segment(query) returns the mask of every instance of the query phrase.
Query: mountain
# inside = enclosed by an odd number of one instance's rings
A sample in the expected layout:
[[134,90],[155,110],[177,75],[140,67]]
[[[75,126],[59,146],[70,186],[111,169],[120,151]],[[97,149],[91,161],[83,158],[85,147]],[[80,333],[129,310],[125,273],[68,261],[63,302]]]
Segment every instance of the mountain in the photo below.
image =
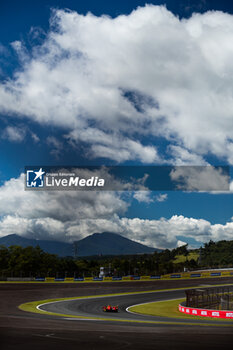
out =
[[[148,253],[153,253],[154,251],[158,251],[158,249],[149,247],[136,242],[126,238],[118,234],[107,232],[103,233],[95,233],[79,241],[76,241],[77,253],[78,257],[97,255],[128,255]],[[74,255],[74,244],[57,241],[51,241],[31,239],[12,234],[4,237],[0,238],[0,244],[8,247],[12,245],[18,245],[23,247],[32,246],[34,247],[38,245],[44,251],[52,254],[56,254],[61,257]]]
[[78,256],[99,255],[99,254],[106,255],[121,255],[147,253],[153,253],[157,248],[152,248],[141,244],[126,238],[118,234],[113,233],[109,232],[104,232],[102,233],[95,233],[77,242]]
[[0,238],[0,245],[3,245],[7,247],[14,245],[17,245],[23,247],[31,246],[35,247],[39,245],[42,250],[51,254],[56,254],[62,257],[67,256],[72,256],[73,254],[73,246],[72,244],[58,241],[39,240],[22,237],[16,234],[11,234]]

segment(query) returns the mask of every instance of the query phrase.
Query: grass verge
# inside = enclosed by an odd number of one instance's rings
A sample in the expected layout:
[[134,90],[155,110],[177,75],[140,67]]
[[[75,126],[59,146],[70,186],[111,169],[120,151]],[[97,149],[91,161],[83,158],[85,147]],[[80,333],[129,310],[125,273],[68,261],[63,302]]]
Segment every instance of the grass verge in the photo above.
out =
[[193,315],[189,315],[179,312],[178,307],[179,303],[180,303],[186,300],[184,299],[178,299],[174,300],[171,300],[155,302],[137,305],[133,306],[129,308],[129,311],[145,315],[156,316],[174,318],[184,319],[203,320],[205,319],[213,321],[227,321],[232,323],[233,321],[233,320],[229,319],[224,319],[208,317],[197,316]]

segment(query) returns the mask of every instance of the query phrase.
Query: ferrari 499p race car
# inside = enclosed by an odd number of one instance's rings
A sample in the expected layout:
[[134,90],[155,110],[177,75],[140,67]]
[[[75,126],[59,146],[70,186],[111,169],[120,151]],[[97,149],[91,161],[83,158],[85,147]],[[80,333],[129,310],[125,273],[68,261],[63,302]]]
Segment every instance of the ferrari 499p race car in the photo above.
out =
[[103,306],[103,308],[102,308],[104,312],[118,312],[118,306],[114,306],[108,305],[107,306]]

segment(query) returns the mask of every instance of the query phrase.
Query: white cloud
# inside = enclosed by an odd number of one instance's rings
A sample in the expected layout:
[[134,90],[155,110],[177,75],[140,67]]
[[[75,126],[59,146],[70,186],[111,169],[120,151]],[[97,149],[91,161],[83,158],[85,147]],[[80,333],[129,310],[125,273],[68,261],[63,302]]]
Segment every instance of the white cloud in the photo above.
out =
[[29,219],[11,215],[6,215],[0,222],[0,235],[3,236],[10,234],[16,234],[24,236],[27,236],[31,238],[42,239],[48,239],[63,240],[65,228],[64,222],[47,217],[48,218],[37,218]]
[[20,124],[16,126],[11,126],[9,125],[3,129],[2,133],[1,134],[1,138],[7,140],[11,142],[19,143],[24,141],[27,135],[28,137],[28,134],[35,143],[39,142],[39,137],[26,126]]
[[218,168],[210,166],[182,166],[178,167],[174,167],[170,174],[171,179],[177,183],[177,189],[191,191],[212,191],[215,193],[226,191],[226,192],[230,190],[229,178],[228,174],[224,173],[223,168]]
[[52,136],[48,136],[46,141],[47,141],[48,146],[52,148],[53,149],[49,152],[56,157],[54,158],[59,158],[59,157],[61,154],[63,149],[63,145],[61,141],[59,141],[56,137]]
[[26,135],[26,131],[22,128],[18,127],[8,126],[3,130],[2,134],[2,138],[14,142],[22,142],[24,139]]
[[[44,125],[53,124],[64,128],[68,138],[75,144],[85,141],[90,154],[94,157],[107,157],[120,162],[131,159],[139,160],[146,163],[162,162],[157,150],[156,141],[157,136],[166,138],[168,142],[177,146],[170,149],[172,162],[176,157],[179,163],[204,162],[204,157],[211,153],[232,163],[232,117],[233,103],[232,96],[233,48],[230,44],[233,40],[233,16],[225,13],[212,11],[202,14],[194,14],[191,18],[180,20],[164,7],[148,5],[134,11],[129,15],[122,15],[113,19],[106,16],[97,17],[89,13],[84,16],[71,11],[54,10],[50,29],[43,44],[34,46],[32,53],[28,54],[22,42],[13,42],[13,46],[19,55],[22,67],[13,77],[0,85],[0,111],[8,115],[27,117]],[[149,135],[150,143],[146,140]]]
[[167,194],[160,194],[156,196],[156,201],[161,202],[163,202],[167,200],[168,196]]
[[[0,225],[0,236],[12,233],[18,233],[24,235],[32,236],[36,238],[65,240],[69,237],[68,232],[76,225],[80,225],[80,229],[83,222],[91,220],[110,220],[115,213],[122,214],[126,212],[128,205],[118,194],[112,191],[106,192],[78,191],[80,192],[70,191],[55,191],[57,192],[41,191],[37,192],[33,191],[25,191],[24,186],[24,173],[18,179],[13,178],[0,187],[0,210],[2,218]],[[75,237],[82,237],[89,232],[80,230],[75,233]]]
[[149,203],[153,202],[153,199],[151,197],[151,192],[149,191],[139,191],[135,192],[135,193],[133,197],[139,202]]
[[38,136],[36,136],[38,135],[33,132],[31,130],[30,133],[32,140],[36,143],[38,143],[40,140]]
[[133,140],[123,135],[119,136],[116,132],[110,134],[105,131],[100,130],[96,128],[91,128],[89,127],[83,130],[76,129],[69,133],[66,138],[71,141],[74,146],[80,141],[91,145],[89,150],[85,153],[91,158],[99,157],[104,158],[109,158],[115,160],[119,162],[123,162],[132,159],[140,160],[143,163],[151,163],[160,161],[160,159],[155,148],[151,146],[144,146],[138,141]]
[[182,147],[174,145],[170,145],[168,148],[168,152],[171,154],[174,159],[174,164],[177,165],[181,166],[188,165],[197,165],[195,166],[207,165],[207,163],[203,158],[203,157],[195,153],[193,153],[186,149]]
[[157,220],[124,217],[127,211],[128,203],[123,192],[118,193],[111,191],[107,192],[67,191],[24,191],[24,175],[22,174],[19,178],[10,180],[0,187],[0,210],[1,214],[0,225],[0,236],[15,233],[24,236],[42,239],[69,241],[77,240],[96,232],[101,232],[108,231],[115,232],[146,245],[161,248],[175,248],[179,242],[178,236],[181,236],[194,239],[201,242],[206,242],[210,240],[233,239],[233,222],[212,225],[209,221],[202,219],[188,218],[181,215],[174,215],[169,219],[161,218]]
[[124,213],[127,208],[127,203],[122,200],[115,192],[105,192],[79,191],[78,193],[74,191],[55,191],[51,192],[47,191],[42,191],[38,192],[34,191],[25,191],[24,186],[24,173],[19,178],[15,179],[13,178],[5,183],[0,189],[0,209],[1,215],[14,215],[27,218],[44,218],[48,217],[65,222],[74,219],[90,218],[101,217],[107,217],[112,216],[115,212]]
[[178,240],[177,243],[177,247],[181,247],[187,244],[187,243],[180,240]]

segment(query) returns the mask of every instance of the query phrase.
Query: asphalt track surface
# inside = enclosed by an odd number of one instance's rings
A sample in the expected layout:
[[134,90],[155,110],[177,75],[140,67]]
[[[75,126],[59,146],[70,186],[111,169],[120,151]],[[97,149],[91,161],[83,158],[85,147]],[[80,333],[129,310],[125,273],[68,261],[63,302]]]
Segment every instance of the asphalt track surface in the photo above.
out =
[[[155,322],[167,323],[165,326],[176,323],[183,327],[185,321],[185,325],[192,324],[207,324],[220,325],[224,324],[229,326],[230,320],[226,321],[214,319],[213,321],[207,320],[203,317],[203,320],[193,318],[191,319],[177,319],[165,317],[160,317],[145,315],[141,315],[129,312],[127,309],[132,305],[152,302],[157,301],[164,301],[174,299],[180,299],[184,297],[185,293],[185,289],[181,290],[176,290],[147,293],[147,292],[141,294],[121,295],[106,297],[96,297],[78,300],[71,300],[48,303],[40,306],[38,309],[54,313],[71,315],[75,316],[88,317],[93,320],[97,318],[101,319],[101,318],[119,321],[131,321],[141,322],[142,327],[146,325],[150,322],[153,327]],[[109,313],[103,312],[102,307],[105,305],[119,305],[119,313]],[[75,319],[67,317],[64,319],[67,319],[75,321]],[[232,321],[232,327],[233,325],[233,319]]]
[[[196,325],[190,325],[188,320],[185,320],[185,325],[181,325],[177,319],[175,324],[166,324],[160,323],[162,318],[130,314],[125,311],[125,307],[131,305],[143,302],[184,297],[184,292],[180,291],[159,292],[163,289],[182,288],[193,286],[200,286],[221,283],[233,283],[233,278],[165,281],[109,283],[55,284],[30,284],[22,283],[12,284],[8,283],[0,284],[0,350],[22,349],[26,350],[49,349],[68,349],[112,349],[190,349],[231,349],[233,345],[233,328],[221,321],[221,326],[204,325],[208,321],[204,320],[202,326],[199,319]],[[74,297],[118,293],[142,291],[158,290],[159,293],[138,294],[113,297],[86,299],[48,305],[43,307],[50,308],[59,313],[62,309],[67,313],[92,317],[107,316],[101,310],[101,306],[109,302],[114,304],[118,303],[120,311],[118,314],[109,314],[111,319],[115,317],[116,321],[100,321],[69,318],[30,313],[19,310],[18,305],[32,301],[54,298]],[[143,321],[155,320],[159,323],[139,323],[134,321],[135,319]],[[118,322],[117,319],[129,319],[133,322]]]

